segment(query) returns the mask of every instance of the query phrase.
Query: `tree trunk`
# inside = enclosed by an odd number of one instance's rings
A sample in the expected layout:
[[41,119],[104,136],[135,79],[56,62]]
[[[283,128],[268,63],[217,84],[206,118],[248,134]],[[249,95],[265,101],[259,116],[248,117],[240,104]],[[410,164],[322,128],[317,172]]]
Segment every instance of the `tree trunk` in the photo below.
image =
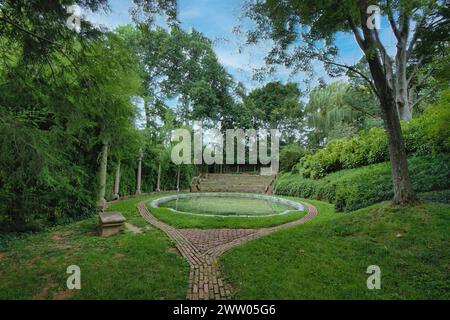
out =
[[141,185],[142,166],[142,160],[143,156],[141,152],[138,162],[137,178],[136,195],[138,195],[142,194]]
[[144,111],[146,119],[145,122],[146,128],[150,128],[152,126],[151,119],[153,119],[152,112],[151,114],[150,102],[150,98],[148,97],[144,97]]
[[397,107],[400,119],[406,121],[410,121],[412,118],[412,110],[410,107],[410,97],[408,91],[408,85],[406,80],[404,81],[402,80],[398,82],[397,95]]
[[397,48],[398,51],[396,57],[396,89],[395,87],[397,109],[401,120],[408,121],[412,119],[412,111],[410,107],[410,103],[408,91],[408,83],[406,65],[407,67],[407,58],[406,45],[405,40],[398,43]]
[[180,190],[179,186],[180,184],[180,166],[178,166],[177,171],[177,187],[176,185],[177,189],[177,192],[181,191]]
[[[377,92],[387,135],[394,195],[393,204],[407,204],[417,202],[416,196],[413,190],[409,174],[405,146],[401,129],[398,109],[395,88],[398,85],[392,81],[394,78],[390,63],[387,58],[383,59],[386,53],[382,44],[378,42],[376,31],[370,30],[365,22],[368,21],[368,0],[359,0],[361,24],[361,28],[363,32],[364,38],[363,40],[358,30],[353,30],[361,49],[364,51]],[[401,62],[404,56],[404,43],[399,43],[397,47],[397,62]],[[407,28],[402,28],[402,33],[407,33]]]
[[406,204],[418,202],[414,191],[413,191],[408,169],[406,150],[401,128],[398,109],[394,92],[388,81],[387,81],[381,66],[376,60],[368,59],[371,71],[379,96],[381,109],[384,122],[384,126],[387,134],[393,187],[394,195],[393,204]]
[[382,98],[381,105],[382,112],[384,116],[385,128],[387,133],[389,153],[390,158],[392,179],[394,195],[393,202],[395,204],[405,204],[418,202],[416,196],[413,190],[409,174],[406,151],[398,114],[394,97]]
[[160,192],[160,186],[161,170],[161,163],[159,163],[158,170],[157,178],[157,182],[156,191],[159,192]]
[[115,174],[114,192],[113,198],[114,200],[118,200],[120,197],[119,193],[120,185],[120,175],[121,163],[119,160]]
[[97,205],[99,209],[99,210],[103,211],[106,205],[106,201],[105,197],[106,191],[106,183],[107,169],[108,147],[108,143],[104,142],[102,147],[101,156],[101,160],[99,172],[99,193]]

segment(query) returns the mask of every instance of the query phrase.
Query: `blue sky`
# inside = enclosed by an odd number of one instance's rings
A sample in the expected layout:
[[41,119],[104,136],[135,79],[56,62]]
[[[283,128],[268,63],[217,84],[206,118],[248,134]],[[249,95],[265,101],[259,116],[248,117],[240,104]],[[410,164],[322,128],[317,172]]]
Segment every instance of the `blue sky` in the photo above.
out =
[[[214,48],[219,59],[229,73],[233,75],[235,79],[242,82],[249,89],[261,86],[263,84],[252,80],[253,69],[263,66],[263,57],[270,47],[271,43],[263,43],[257,46],[245,47],[241,53],[238,52],[239,47],[244,43],[244,39],[232,33],[233,27],[243,22],[239,19],[242,5],[242,0],[178,0],[178,16],[183,29],[188,30],[193,27],[214,41]],[[111,29],[124,24],[131,23],[129,12],[131,5],[131,0],[110,0],[111,12],[104,14],[87,14],[87,18],[93,22],[104,25]],[[337,41],[340,51],[340,62],[351,63],[358,61],[362,54],[351,34],[339,34]],[[300,88],[305,89],[305,82],[313,86],[317,81],[309,79],[306,74],[298,74],[291,76],[289,71],[281,66],[275,75],[266,79],[265,82],[276,80],[284,82],[289,81],[297,82]],[[393,37],[389,30],[386,21],[382,21],[381,37],[387,45],[389,52],[394,46]],[[316,74],[324,78],[327,82],[338,80],[329,78],[325,73],[321,65],[317,63],[315,67]],[[244,21],[244,27],[249,26],[251,22]]]

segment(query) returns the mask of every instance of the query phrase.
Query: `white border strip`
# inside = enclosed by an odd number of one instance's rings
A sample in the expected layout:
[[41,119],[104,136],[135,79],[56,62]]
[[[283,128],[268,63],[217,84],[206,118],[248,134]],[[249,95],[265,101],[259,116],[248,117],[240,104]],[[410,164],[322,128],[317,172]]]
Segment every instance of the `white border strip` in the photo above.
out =
[[292,207],[296,210],[287,210],[283,212],[278,214],[264,215],[259,216],[251,215],[225,215],[203,214],[194,213],[188,212],[178,211],[172,208],[166,208],[173,212],[177,213],[197,216],[210,217],[235,218],[262,218],[276,216],[280,215],[284,215],[293,211],[304,211],[305,209],[302,203],[293,201],[272,196],[256,194],[236,193],[232,193],[213,192],[209,193],[199,193],[179,194],[167,196],[156,199],[151,202],[151,207],[155,208],[159,208],[159,204],[174,200],[190,198],[197,197],[232,197],[251,198],[265,200],[269,200],[274,202],[278,202]]

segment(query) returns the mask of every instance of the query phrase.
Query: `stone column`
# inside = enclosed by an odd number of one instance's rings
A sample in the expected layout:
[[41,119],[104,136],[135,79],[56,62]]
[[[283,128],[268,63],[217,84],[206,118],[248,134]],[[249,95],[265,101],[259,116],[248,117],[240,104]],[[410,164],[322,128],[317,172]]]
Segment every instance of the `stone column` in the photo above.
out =
[[160,192],[161,190],[160,191],[160,186],[161,170],[161,164],[160,162],[158,168],[157,181],[156,192]]
[[177,175],[177,192],[181,191],[180,190],[179,186],[180,182],[180,166],[178,166]]
[[142,194],[141,186],[141,182],[142,166],[142,161],[143,155],[141,150],[140,155],[138,162],[137,180],[136,193],[136,195],[138,195]]
[[106,191],[106,184],[107,168],[108,148],[108,144],[107,142],[103,142],[103,144],[101,154],[101,159],[99,173],[99,194],[98,199],[97,206],[100,211],[103,211],[106,206],[106,201],[105,197]]
[[120,185],[120,177],[121,161],[119,161],[117,167],[115,174],[114,192],[113,198],[114,200],[118,200],[120,197],[119,193]]

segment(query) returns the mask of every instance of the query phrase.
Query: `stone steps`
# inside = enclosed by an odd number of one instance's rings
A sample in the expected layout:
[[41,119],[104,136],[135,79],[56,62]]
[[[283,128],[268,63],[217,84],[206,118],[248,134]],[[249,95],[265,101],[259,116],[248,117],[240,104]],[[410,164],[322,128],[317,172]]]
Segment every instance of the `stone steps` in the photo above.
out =
[[[198,185],[201,192],[240,192],[261,193],[265,193],[269,185],[270,185],[274,178],[273,176],[264,176],[245,174],[206,174],[199,179]],[[194,186],[190,190],[197,190]]]

